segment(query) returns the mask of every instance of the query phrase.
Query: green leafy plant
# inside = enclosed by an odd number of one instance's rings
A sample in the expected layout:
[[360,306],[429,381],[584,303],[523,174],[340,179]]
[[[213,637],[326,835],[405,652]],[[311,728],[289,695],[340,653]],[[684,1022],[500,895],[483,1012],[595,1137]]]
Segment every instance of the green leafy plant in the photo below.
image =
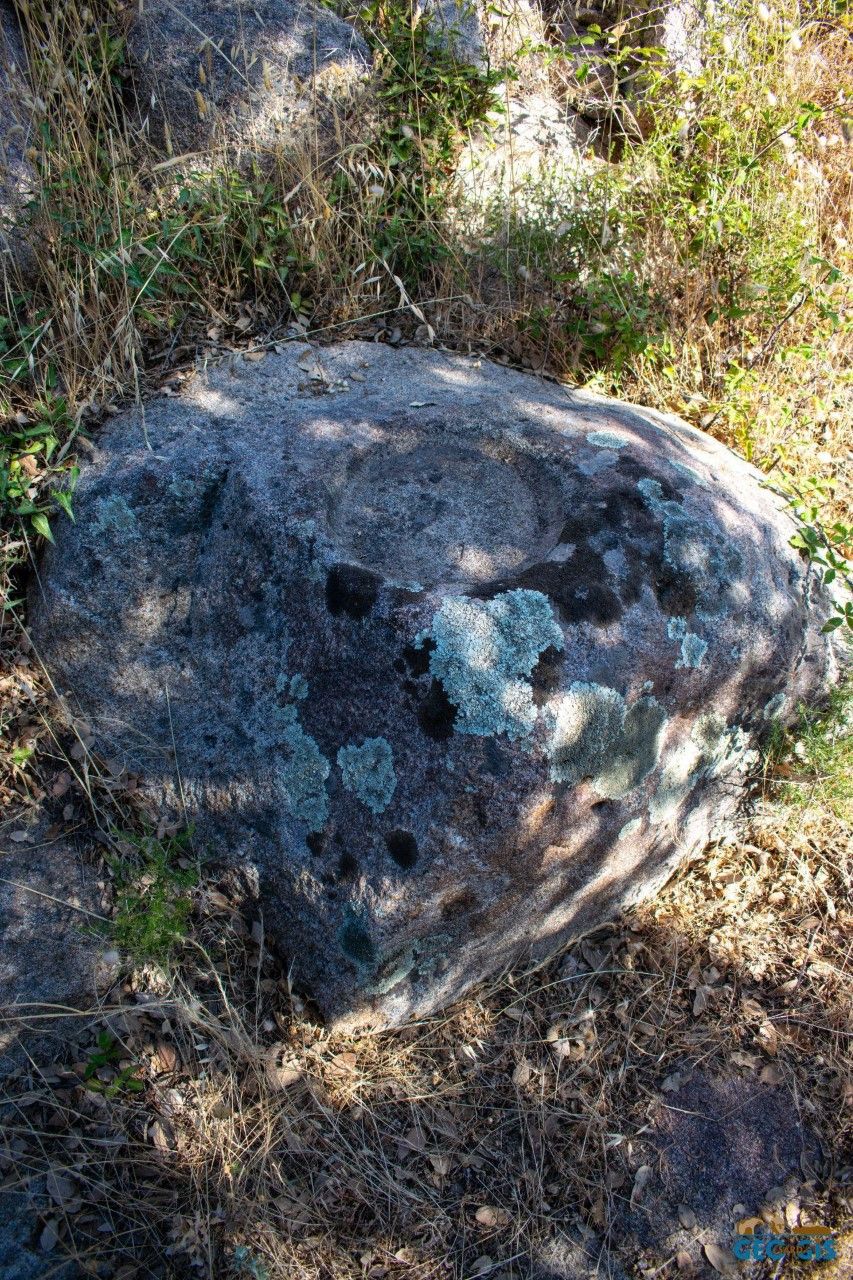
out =
[[797,722],[789,729],[775,722],[766,748],[770,775],[778,780],[784,799],[799,808],[811,803],[826,809],[842,820],[853,819],[853,684],[849,680],[830,691],[822,707],[801,708]]
[[[136,1075],[137,1068],[132,1064],[119,1069],[117,1065],[124,1055],[121,1045],[108,1031],[100,1032],[97,1039],[97,1048],[91,1052],[85,1067],[83,1077],[86,1088],[110,1098],[114,1097],[123,1092],[138,1093],[144,1090],[144,1083]],[[100,1079],[99,1073],[107,1073],[111,1076],[105,1081]]]
[[[434,37],[427,17],[415,22],[411,6],[399,0],[375,0],[358,13],[367,35],[376,50],[380,83],[378,94],[383,114],[382,132],[376,148],[386,179],[376,190],[374,252],[400,274],[413,281],[434,265],[436,255],[444,257],[448,251],[442,224],[464,132],[501,107],[494,90],[512,71],[478,68],[456,58],[452,50]],[[338,188],[338,199],[347,199],[348,181]]]
[[[825,586],[837,582],[845,586],[848,592],[853,591],[853,567],[849,558],[853,548],[853,527],[839,521],[824,523],[821,516],[835,486],[833,481],[811,476],[796,483],[788,479],[778,490],[787,500],[799,527],[790,540],[790,544],[804,553],[811,562],[819,568]],[[834,601],[835,614],[824,624],[823,631],[830,632],[844,626],[853,632],[853,600],[843,599]]]
[[59,509],[73,519],[72,496],[80,470],[65,455],[76,432],[65,398],[49,386],[33,401],[30,413],[9,416],[0,430],[0,518],[4,525],[19,524],[52,541],[50,518]]

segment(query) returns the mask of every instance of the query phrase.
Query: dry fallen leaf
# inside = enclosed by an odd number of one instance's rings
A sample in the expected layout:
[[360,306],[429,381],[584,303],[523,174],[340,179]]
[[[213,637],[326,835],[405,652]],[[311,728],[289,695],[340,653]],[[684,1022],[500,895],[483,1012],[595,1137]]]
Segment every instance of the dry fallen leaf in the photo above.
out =
[[641,1199],[643,1192],[653,1175],[653,1171],[651,1165],[642,1165],[637,1170],[634,1178],[634,1182],[630,1198],[630,1203],[632,1207]]
[[522,1058],[516,1066],[512,1075],[512,1083],[521,1088],[529,1082],[532,1074],[532,1070],[531,1065],[526,1058]]
[[701,984],[696,988],[693,1006],[693,1015],[698,1016],[706,1010],[709,996],[712,992],[712,988],[704,984]]
[[706,1257],[715,1270],[725,1276],[739,1276],[737,1261],[730,1250],[722,1246],[710,1242],[703,1245],[703,1249]]
[[774,1026],[768,1019],[762,1023],[756,1035],[756,1039],[764,1050],[771,1056],[775,1056],[778,1050],[778,1034]]
[[39,1238],[39,1245],[42,1250],[47,1252],[53,1249],[56,1245],[58,1241],[58,1225],[57,1221],[53,1219],[49,1219],[45,1224]]
[[510,1215],[507,1210],[499,1207],[484,1205],[477,1209],[475,1216],[478,1223],[483,1226],[488,1227],[497,1227],[504,1226],[510,1221]]
[[695,1213],[687,1206],[683,1205],[679,1205],[677,1210],[679,1220],[683,1228],[689,1230],[694,1228],[698,1222]]

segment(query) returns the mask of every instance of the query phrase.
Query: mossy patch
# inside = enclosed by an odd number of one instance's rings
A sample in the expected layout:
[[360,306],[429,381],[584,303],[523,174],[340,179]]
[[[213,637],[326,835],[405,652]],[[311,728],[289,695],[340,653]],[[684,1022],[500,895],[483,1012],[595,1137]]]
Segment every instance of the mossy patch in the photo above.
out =
[[101,498],[97,501],[94,518],[90,522],[89,530],[92,536],[98,540],[118,536],[122,539],[134,538],[138,536],[138,523],[137,516],[123,496],[116,494],[112,494]]

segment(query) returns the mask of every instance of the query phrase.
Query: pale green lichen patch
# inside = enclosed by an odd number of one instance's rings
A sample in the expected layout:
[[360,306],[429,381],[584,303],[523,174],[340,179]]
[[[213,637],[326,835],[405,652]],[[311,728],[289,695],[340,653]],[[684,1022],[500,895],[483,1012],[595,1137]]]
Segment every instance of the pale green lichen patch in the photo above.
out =
[[679,461],[672,461],[671,465],[683,475],[687,477],[693,483],[703,488],[710,488],[708,481],[696,470],[692,467]]
[[670,619],[667,630],[670,639],[680,642],[681,655],[676,664],[676,669],[683,668],[699,668],[707,650],[707,643],[698,635],[688,631],[687,620],[678,616]]
[[649,816],[652,823],[656,825],[669,821],[676,816],[681,805],[690,793],[699,777],[698,767],[701,759],[701,751],[694,739],[690,738],[678,744],[666,759],[658,786],[649,804]]
[[301,673],[297,673],[291,679],[289,683],[289,691],[290,697],[297,701],[303,700],[307,697],[309,689],[307,681]]
[[598,794],[607,799],[622,798],[636,788],[657,766],[666,718],[663,708],[651,697],[642,698],[630,707],[616,690],[598,684],[575,682],[549,713],[551,733],[546,749],[551,764],[550,775],[553,781],[574,784],[588,778]]
[[705,778],[716,777],[734,767],[747,765],[754,760],[756,753],[748,747],[748,739],[739,726],[727,726],[721,716],[710,712],[696,721],[688,738],[680,742],[666,759],[659,784],[649,806],[649,815],[653,825],[668,822],[676,817],[680,808],[698,782]]
[[138,523],[136,515],[125,499],[121,495],[114,494],[99,499],[96,505],[95,515],[90,525],[90,531],[99,538],[114,535],[126,538],[138,536]]
[[608,431],[595,431],[588,434],[586,437],[587,442],[599,448],[614,449],[618,450],[627,446],[629,442],[626,438],[616,433]]
[[360,746],[352,743],[340,748],[337,754],[337,762],[341,770],[344,787],[353,793],[376,815],[382,813],[390,802],[398,783],[393,764],[393,752],[390,744],[385,738],[367,738]]
[[625,823],[618,833],[617,840],[621,841],[629,838],[638,832],[642,826],[642,820],[639,818],[634,818]]
[[[662,520],[664,539],[664,560],[683,580],[691,584],[697,606],[710,614],[717,614],[733,601],[743,564],[740,552],[716,524],[691,517],[679,502],[665,499],[660,482],[646,476],[638,482],[638,487],[649,509]],[[696,653],[696,645],[691,645],[691,652]]]
[[296,817],[305,822],[309,832],[320,830],[327,819],[329,810],[326,783],[331,767],[329,761],[321,752],[314,738],[305,733],[299,722],[296,707],[288,706],[280,710],[281,725],[275,734],[275,743],[286,751],[287,757],[277,770],[280,787],[285,796],[288,809]]
[[535,726],[537,711],[529,678],[542,652],[551,647],[562,652],[565,641],[547,596],[537,591],[518,588],[483,602],[462,596],[446,599],[433,619],[431,630],[418,636],[415,643],[421,647],[430,638],[434,647],[430,655],[430,673],[441,682],[449,700],[457,709],[455,728],[462,733],[484,736],[506,734],[509,739],[527,739]]
[[771,721],[782,714],[787,704],[788,698],[785,693],[780,691],[770,699],[763,709],[763,717],[765,721]]

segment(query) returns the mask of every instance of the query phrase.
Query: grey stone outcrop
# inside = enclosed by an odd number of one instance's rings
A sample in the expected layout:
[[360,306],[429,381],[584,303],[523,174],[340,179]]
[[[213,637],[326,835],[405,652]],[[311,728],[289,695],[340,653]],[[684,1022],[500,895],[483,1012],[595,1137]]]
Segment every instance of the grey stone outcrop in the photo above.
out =
[[180,153],[205,151],[214,142],[233,148],[287,143],[308,124],[321,124],[332,103],[344,104],[371,63],[368,47],[354,28],[326,7],[311,0],[222,0],[147,0],[130,27],[127,42],[139,122],[155,144]]
[[22,227],[24,208],[35,186],[35,172],[27,154],[32,132],[31,110],[32,96],[27,80],[26,57],[17,16],[11,5],[0,2],[0,278],[20,272],[25,275],[30,270],[32,258]]

